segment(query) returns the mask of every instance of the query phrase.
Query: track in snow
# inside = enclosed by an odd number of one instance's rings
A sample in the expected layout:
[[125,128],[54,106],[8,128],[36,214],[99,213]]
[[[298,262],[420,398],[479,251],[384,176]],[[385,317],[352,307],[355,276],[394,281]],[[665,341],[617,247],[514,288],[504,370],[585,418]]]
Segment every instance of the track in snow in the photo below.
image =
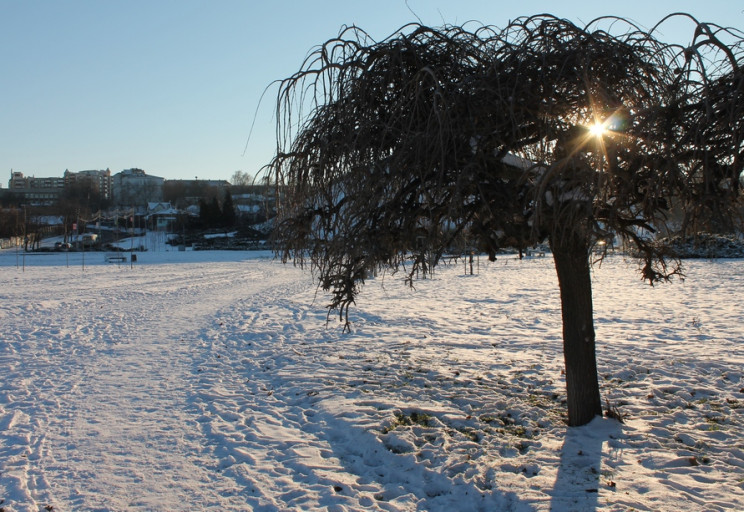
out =
[[[218,465],[195,413],[194,390],[199,378],[196,362],[210,332],[220,327],[214,324],[222,309],[229,311],[238,300],[297,281],[298,272],[268,264],[244,266],[201,265],[184,273],[182,268],[165,266],[142,268],[93,267],[80,276],[65,268],[29,268],[21,275],[9,275],[15,294],[28,297],[21,309],[0,312],[6,336],[0,363],[7,370],[0,396],[0,413],[8,401],[13,403],[13,413],[5,416],[5,431],[23,432],[17,442],[7,438],[0,445],[0,459],[7,460],[2,476],[12,487],[4,498],[17,505],[10,510],[34,510],[50,504],[59,510],[171,509],[187,505],[199,508],[230,506],[236,491],[234,482],[214,470]],[[114,272],[114,280],[100,279],[100,272]],[[45,391],[40,396],[29,392],[37,388]],[[80,288],[70,298],[69,286]]]

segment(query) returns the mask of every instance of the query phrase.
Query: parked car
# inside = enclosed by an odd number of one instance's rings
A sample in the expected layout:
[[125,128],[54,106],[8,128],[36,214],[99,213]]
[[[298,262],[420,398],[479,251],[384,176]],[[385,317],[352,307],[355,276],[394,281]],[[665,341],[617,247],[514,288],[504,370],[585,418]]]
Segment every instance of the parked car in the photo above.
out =
[[54,246],[55,251],[69,251],[71,247],[71,243],[61,242],[56,242]]

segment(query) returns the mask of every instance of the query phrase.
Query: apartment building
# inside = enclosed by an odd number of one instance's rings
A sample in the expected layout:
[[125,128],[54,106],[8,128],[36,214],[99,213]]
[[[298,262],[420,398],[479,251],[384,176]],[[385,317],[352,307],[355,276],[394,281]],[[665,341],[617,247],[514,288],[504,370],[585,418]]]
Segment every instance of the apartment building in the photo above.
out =
[[64,190],[65,184],[64,178],[48,177],[38,178],[34,176],[25,176],[23,172],[11,170],[11,176],[9,182],[9,191],[15,195],[20,197],[25,201],[32,204],[45,206],[53,204],[58,201]]

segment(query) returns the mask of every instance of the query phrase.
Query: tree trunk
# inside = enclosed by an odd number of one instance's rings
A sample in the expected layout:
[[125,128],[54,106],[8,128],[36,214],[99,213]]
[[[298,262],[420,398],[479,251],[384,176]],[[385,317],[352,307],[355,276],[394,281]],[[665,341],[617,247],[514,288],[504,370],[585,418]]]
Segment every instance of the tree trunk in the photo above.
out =
[[597,375],[590,267],[589,262],[589,243],[580,236],[568,236],[569,240],[551,240],[551,244],[560,288],[562,312],[565,370],[569,426],[579,426],[589,423],[596,415],[603,415]]

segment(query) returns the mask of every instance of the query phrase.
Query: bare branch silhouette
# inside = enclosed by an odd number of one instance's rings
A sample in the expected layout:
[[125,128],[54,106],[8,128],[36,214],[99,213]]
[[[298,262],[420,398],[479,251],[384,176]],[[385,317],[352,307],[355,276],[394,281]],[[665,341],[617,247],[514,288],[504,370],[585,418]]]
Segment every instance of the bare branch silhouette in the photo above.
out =
[[[741,32],[701,22],[678,12],[647,31],[622,18],[601,17],[583,27],[547,14],[518,18],[502,29],[474,25],[434,28],[412,23],[378,43],[358,27],[349,27],[311,52],[298,72],[280,83],[277,101],[277,154],[268,169],[281,190],[280,216],[275,231],[275,244],[283,259],[312,264],[322,288],[332,292],[331,306],[348,322],[348,311],[370,270],[382,266],[407,272],[409,279],[437,264],[443,252],[465,242],[494,256],[505,245],[522,249],[547,240],[554,254],[562,295],[570,423],[584,424],[601,411],[596,375],[589,264],[595,242],[619,236],[641,255],[643,277],[652,283],[680,273],[679,265],[658,242],[656,233],[695,229],[700,221],[731,228],[731,206],[739,195],[739,176],[743,167],[744,80],[741,71],[743,40]],[[694,27],[689,46],[665,43],[655,37],[667,20],[688,18]]]

